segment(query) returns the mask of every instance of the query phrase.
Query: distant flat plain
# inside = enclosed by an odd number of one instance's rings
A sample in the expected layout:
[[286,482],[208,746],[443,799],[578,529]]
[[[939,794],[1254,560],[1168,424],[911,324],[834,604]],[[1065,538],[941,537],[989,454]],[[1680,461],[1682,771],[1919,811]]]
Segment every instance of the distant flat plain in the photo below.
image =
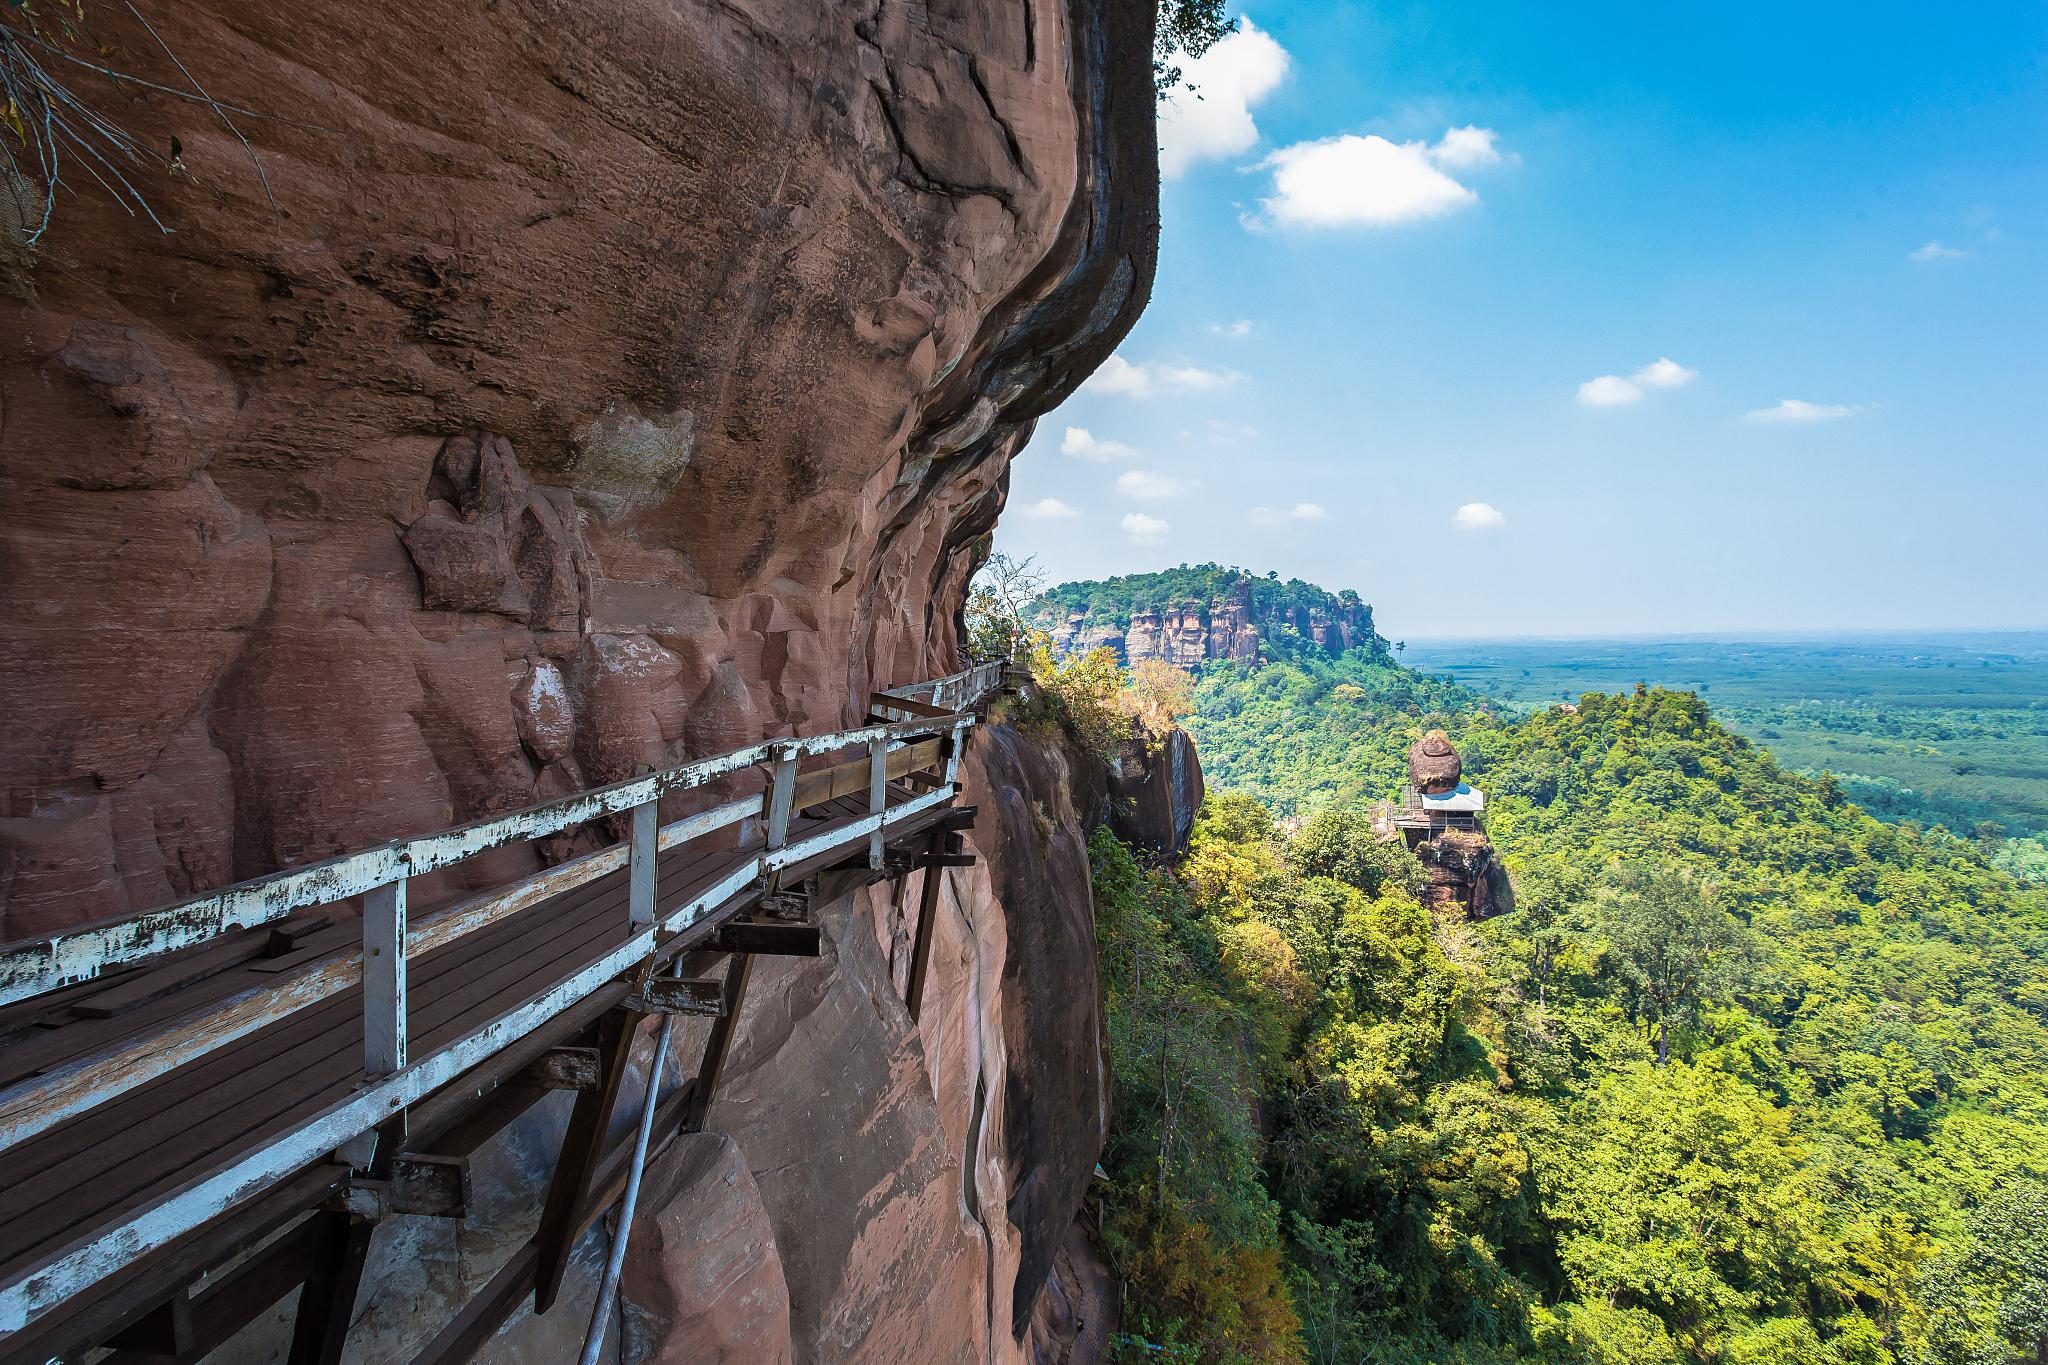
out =
[[1722,721],[1769,748],[1787,769],[1835,773],[1852,796],[1877,815],[1943,823],[1962,834],[1991,819],[2013,836],[2048,832],[2048,631],[1788,636],[1408,641],[1400,660],[1411,668],[1444,676],[1524,711],[1575,699],[1584,693],[1626,691],[1638,683],[1699,692]]

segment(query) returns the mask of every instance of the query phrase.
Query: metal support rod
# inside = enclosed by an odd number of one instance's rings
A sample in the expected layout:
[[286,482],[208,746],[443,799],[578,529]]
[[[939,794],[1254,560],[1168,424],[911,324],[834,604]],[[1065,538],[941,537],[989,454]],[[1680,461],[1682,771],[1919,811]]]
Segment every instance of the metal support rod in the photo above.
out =
[[[650,1065],[633,1154],[609,1252],[579,1359],[579,1365],[595,1365],[601,1348],[613,1300],[616,1295],[635,1212],[659,1098],[659,1087],[673,1032],[675,1015],[664,1013]],[[680,974],[682,960],[678,958],[674,970]]]
[[659,834],[658,801],[651,800],[633,808],[631,815],[629,874],[629,922],[634,931],[652,927],[656,915],[658,840]]
[[402,875],[394,881],[365,892],[363,919],[363,977],[365,1074],[374,1080],[403,1070],[407,1063],[407,972],[405,951],[407,931],[407,879]]

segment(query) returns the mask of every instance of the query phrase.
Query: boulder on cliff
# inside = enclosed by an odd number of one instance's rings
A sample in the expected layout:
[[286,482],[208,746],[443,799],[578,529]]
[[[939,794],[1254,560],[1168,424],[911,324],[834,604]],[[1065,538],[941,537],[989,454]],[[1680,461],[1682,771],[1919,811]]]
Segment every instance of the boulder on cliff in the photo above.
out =
[[1457,790],[1461,779],[1461,761],[1455,748],[1441,729],[1432,729],[1409,748],[1407,756],[1410,780],[1419,794],[1440,795]]
[[645,1365],[693,1365],[697,1362],[730,1362],[734,1365],[785,1365],[792,1360],[789,1294],[771,1221],[741,1148],[725,1135],[701,1132],[681,1135],[649,1162],[642,1193],[647,1213],[633,1221],[622,1290],[633,1311],[624,1316],[625,1354]]
[[1174,728],[1161,738],[1145,732],[1124,743],[1109,768],[1110,824],[1113,833],[1126,844],[1160,853],[1177,855],[1186,852],[1195,818],[1205,793],[1204,779],[1194,743],[1184,730]]
[[1429,877],[1428,897],[1432,903],[1457,908],[1470,920],[1482,920],[1513,909],[1512,886],[1506,870],[1496,857],[1491,842],[1484,833],[1474,830],[1447,830],[1415,847],[1415,855]]

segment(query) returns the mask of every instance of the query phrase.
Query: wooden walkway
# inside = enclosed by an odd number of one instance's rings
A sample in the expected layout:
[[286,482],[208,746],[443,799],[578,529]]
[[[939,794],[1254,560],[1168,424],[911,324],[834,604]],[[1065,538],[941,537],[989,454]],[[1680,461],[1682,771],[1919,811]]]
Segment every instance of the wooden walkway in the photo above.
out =
[[[19,999],[0,1012],[0,1225],[0,1358],[42,1361],[111,1345],[120,1361],[194,1360],[302,1283],[293,1365],[339,1359],[375,1219],[391,1211],[463,1216],[469,1153],[555,1088],[575,1089],[577,1103],[536,1238],[421,1359],[464,1360],[530,1292],[541,1309],[552,1302],[576,1236],[616,1200],[621,1154],[603,1148],[640,1020],[654,1011],[713,1017],[702,1066],[663,1110],[664,1135],[701,1125],[741,1005],[754,952],[817,952],[806,893],[824,876],[843,886],[962,860],[952,773],[973,705],[1002,674],[949,680],[967,694],[938,707],[912,696],[876,695],[887,734],[848,732],[867,758],[802,772],[795,753],[770,753],[765,792],[656,829],[653,798],[633,804],[634,838],[561,868],[408,923],[398,874],[396,999],[378,981],[376,890],[305,905]],[[919,922],[911,1001],[914,1012],[929,951],[930,913]],[[200,1276],[268,1238],[266,1251],[193,1289]],[[23,972],[42,944],[0,949]],[[258,1022],[237,1035],[217,1022],[253,1013]],[[705,785],[736,770],[711,760]],[[305,982],[340,984],[309,996]]]

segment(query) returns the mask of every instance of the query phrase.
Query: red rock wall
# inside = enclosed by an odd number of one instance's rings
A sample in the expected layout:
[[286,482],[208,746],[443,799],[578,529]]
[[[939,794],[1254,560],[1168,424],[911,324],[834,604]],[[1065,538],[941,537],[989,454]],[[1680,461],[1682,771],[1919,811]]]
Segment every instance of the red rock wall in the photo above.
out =
[[[348,0],[142,0],[164,41],[214,97],[267,116],[238,118],[257,160],[205,106],[95,80],[82,93],[157,147],[178,139],[189,174],[145,181],[168,236],[86,187],[65,196],[42,246],[15,249],[0,329],[0,481],[6,507],[0,629],[0,938],[24,937],[784,732],[856,720],[867,690],[955,667],[957,601],[1028,427],[1109,352],[1148,294],[1156,230],[1148,5],[958,0],[857,10],[769,0]],[[119,5],[93,12],[113,64],[169,86],[183,78]],[[534,855],[507,853],[464,868],[469,881],[497,880]]]
[[[89,190],[66,196],[42,246],[13,245],[0,325],[0,678],[0,939],[29,936],[779,734],[857,721],[869,690],[958,667],[957,607],[1029,427],[1109,353],[1148,298],[1157,232],[1150,0],[891,0],[854,10],[779,0],[137,0],[200,84],[233,107],[267,178],[208,109],[130,85],[84,93],[157,147],[178,138],[189,174],[149,182],[166,236]],[[765,973],[715,1122],[734,1145],[696,1143],[662,1170],[630,1292],[645,1358],[708,1359],[704,1339],[753,1331],[727,1359],[780,1358],[808,1361],[1018,1359],[1100,1141],[1102,1086],[1092,936],[1077,819],[1055,782],[1029,798],[985,866],[951,873],[929,1008],[916,1029],[892,1002],[892,908],[869,896],[838,908],[831,961]],[[548,1109],[480,1157],[480,1216],[462,1227],[399,1218],[381,1231],[358,1323],[367,1343],[419,1342],[526,1232],[560,1115]],[[93,12],[112,63],[164,85],[180,74],[118,5]],[[513,1325],[485,1358],[556,1359],[581,1335],[569,1306]],[[417,889],[423,900],[529,869],[563,847],[498,852]],[[680,1210],[715,1191],[734,1227],[775,1229],[701,1245]],[[759,1300],[761,1312],[723,1319],[700,1302],[713,1283]],[[287,1304],[225,1356],[263,1360]]]
[[1127,627],[1077,611],[1050,629],[1054,647],[1063,652],[1108,646],[1128,664],[1154,658],[1187,669],[1215,660],[1251,661],[1262,658],[1267,640],[1278,630],[1290,630],[1333,654],[1369,642],[1374,634],[1369,606],[1341,607],[1333,614],[1317,609],[1300,609],[1263,620],[1244,592],[1235,589],[1228,597],[1211,602],[1188,600],[1165,611],[1133,610]]

